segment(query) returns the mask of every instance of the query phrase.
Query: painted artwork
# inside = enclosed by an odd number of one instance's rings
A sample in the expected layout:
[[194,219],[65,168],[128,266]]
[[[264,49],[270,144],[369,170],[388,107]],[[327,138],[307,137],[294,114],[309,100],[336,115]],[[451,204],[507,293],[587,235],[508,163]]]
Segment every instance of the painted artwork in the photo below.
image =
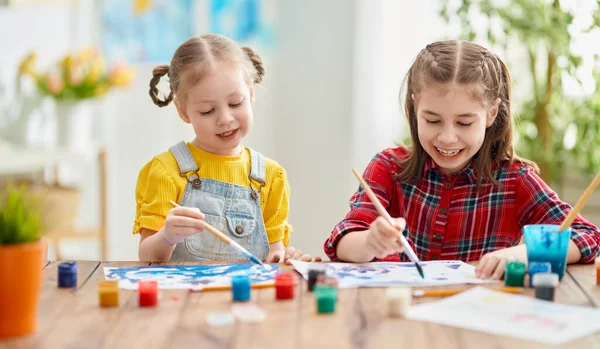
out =
[[102,41],[103,51],[110,62],[119,61],[134,63],[168,64],[173,54],[179,45],[194,35],[193,6],[193,0],[102,0]]
[[266,284],[273,283],[275,274],[281,271],[276,264],[272,264],[270,268],[264,268],[258,265],[249,263],[247,264],[225,264],[203,265],[156,266],[140,267],[104,267],[104,275],[106,280],[119,280],[119,285],[120,289],[133,290],[137,289],[137,280],[157,280],[160,289],[187,289],[200,290],[205,287],[231,286],[231,276],[238,275],[249,275],[252,284]]
[[373,262],[360,264],[346,263],[316,263],[296,261],[291,261],[295,268],[304,278],[308,280],[308,269],[326,266],[326,274],[339,278],[339,288],[368,287],[405,286],[435,286],[439,285],[488,283],[489,281],[477,279],[475,275],[475,267],[461,261],[427,261],[421,263],[426,278],[421,278],[414,264],[410,263]]
[[274,32],[273,28],[268,17],[270,1],[256,0],[211,0],[209,6],[209,10],[210,32],[224,35],[240,43],[245,44],[251,42],[261,45],[261,48],[268,48],[272,46],[274,39]]
[[526,296],[504,293],[480,287],[476,287],[459,294],[439,301],[411,306],[408,312],[408,318],[415,320],[424,321],[450,326],[550,344],[561,344],[591,334],[600,330],[600,311],[594,308],[559,304]]

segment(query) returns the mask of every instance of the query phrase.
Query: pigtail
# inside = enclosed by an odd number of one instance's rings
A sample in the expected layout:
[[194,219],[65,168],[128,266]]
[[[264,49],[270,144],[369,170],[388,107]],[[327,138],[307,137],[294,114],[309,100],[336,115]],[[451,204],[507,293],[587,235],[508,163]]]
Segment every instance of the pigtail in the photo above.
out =
[[169,65],[161,65],[154,68],[152,73],[153,75],[149,85],[150,87],[149,94],[152,100],[157,106],[162,107],[167,106],[173,99],[173,91],[171,90],[167,98],[164,100],[159,99],[158,95],[159,93],[157,86],[163,76],[169,73]]
[[257,84],[261,83],[263,79],[265,72],[261,57],[252,50],[251,48],[247,47],[242,47],[242,49],[252,63],[256,71],[256,73],[253,79],[253,82]]

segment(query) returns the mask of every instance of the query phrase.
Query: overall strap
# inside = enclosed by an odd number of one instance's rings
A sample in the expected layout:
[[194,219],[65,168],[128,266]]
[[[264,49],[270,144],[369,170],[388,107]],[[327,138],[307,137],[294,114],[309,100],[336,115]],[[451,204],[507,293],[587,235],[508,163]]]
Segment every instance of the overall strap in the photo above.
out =
[[251,167],[250,178],[262,184],[264,184],[266,180],[266,161],[264,156],[260,153],[256,151],[251,148],[248,148],[250,152],[251,158]]
[[193,172],[198,170],[198,167],[189,149],[184,141],[182,141],[168,149],[175,158],[178,164],[181,176],[189,172]]

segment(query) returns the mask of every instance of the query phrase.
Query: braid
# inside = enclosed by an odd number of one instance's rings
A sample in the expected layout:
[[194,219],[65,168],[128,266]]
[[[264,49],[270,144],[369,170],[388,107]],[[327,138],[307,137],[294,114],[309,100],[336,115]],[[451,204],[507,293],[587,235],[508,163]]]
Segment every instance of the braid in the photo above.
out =
[[159,99],[158,95],[159,93],[157,86],[161,79],[163,75],[168,75],[169,71],[169,65],[162,65],[154,68],[153,71],[153,76],[151,80],[149,85],[150,87],[149,94],[152,100],[157,106],[162,107],[167,106],[173,99],[173,91],[171,90],[167,98],[163,100]]
[[252,63],[256,71],[256,73],[254,77],[253,78],[253,82],[257,84],[261,83],[263,79],[265,72],[262,61],[261,57],[252,50],[251,48],[247,47],[242,47],[242,49],[246,55]]

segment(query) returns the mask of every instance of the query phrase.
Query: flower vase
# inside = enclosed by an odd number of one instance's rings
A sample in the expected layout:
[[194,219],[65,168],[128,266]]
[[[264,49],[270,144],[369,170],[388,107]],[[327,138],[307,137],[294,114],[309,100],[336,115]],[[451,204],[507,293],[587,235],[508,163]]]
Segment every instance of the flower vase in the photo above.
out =
[[94,108],[95,104],[91,101],[56,101],[56,148],[73,151],[81,151],[90,147],[93,143],[93,134]]

